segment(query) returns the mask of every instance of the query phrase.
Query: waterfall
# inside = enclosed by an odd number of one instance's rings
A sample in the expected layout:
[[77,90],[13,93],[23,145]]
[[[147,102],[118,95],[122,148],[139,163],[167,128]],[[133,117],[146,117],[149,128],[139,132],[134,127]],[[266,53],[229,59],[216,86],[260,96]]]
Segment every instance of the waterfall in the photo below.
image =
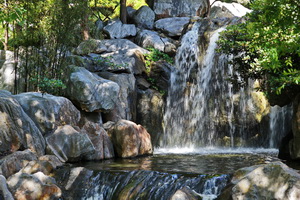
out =
[[181,45],[177,51],[174,69],[171,74],[169,91],[164,119],[164,133],[160,141],[160,147],[167,148],[172,147],[187,148],[212,147],[270,147],[277,147],[278,144],[274,144],[266,140],[275,141],[267,135],[270,132],[278,132],[273,136],[278,138],[278,133],[285,135],[286,130],[274,131],[275,125],[271,131],[269,121],[277,123],[280,115],[282,119],[286,113],[278,114],[278,109],[270,108],[263,94],[254,89],[259,82],[249,80],[247,86],[241,89],[234,86],[227,78],[234,76],[233,66],[228,63],[230,56],[220,54],[216,52],[218,36],[226,27],[213,28],[211,24],[201,20],[194,23],[193,27],[182,37]]

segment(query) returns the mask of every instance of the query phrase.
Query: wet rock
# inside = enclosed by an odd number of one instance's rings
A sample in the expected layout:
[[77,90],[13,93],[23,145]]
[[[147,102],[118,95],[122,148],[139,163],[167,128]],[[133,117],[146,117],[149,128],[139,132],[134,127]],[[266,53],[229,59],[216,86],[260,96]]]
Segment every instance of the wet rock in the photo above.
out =
[[136,84],[135,76],[132,74],[128,74],[124,73],[120,74],[116,74],[107,72],[100,72],[102,73],[97,73],[99,76],[112,81],[118,84],[120,88],[119,96],[115,109],[109,112],[103,114],[103,119],[106,121],[119,121],[120,119],[124,119],[128,120],[135,121],[136,117],[136,103],[137,99]]
[[113,145],[106,131],[98,124],[90,122],[88,122],[82,127],[81,132],[88,135],[90,139],[93,144],[95,149],[94,153],[87,154],[84,158],[86,160],[99,160],[113,158],[114,156],[114,152]]
[[31,161],[37,160],[37,156],[29,150],[24,150],[26,151],[18,151],[11,154],[5,157],[0,160],[0,174],[7,178],[19,171],[24,167]]
[[289,152],[291,159],[295,160],[299,160],[300,158],[300,118],[300,94],[299,96],[298,94],[293,103],[293,108],[292,127],[292,134],[293,132],[292,139],[287,143],[286,143],[282,145],[288,146]]
[[283,200],[294,199],[298,199],[300,195],[300,175],[294,170],[290,168],[284,164],[280,162],[276,162],[263,165],[259,165],[243,168],[235,172],[232,182],[235,185],[232,189],[232,199],[249,199],[253,200],[264,199],[274,199]]
[[55,155],[45,155],[38,158],[40,159],[38,160],[43,161],[48,161],[53,167],[55,170],[58,166],[59,167],[63,166],[64,163],[59,160]]
[[165,94],[167,94],[169,88],[172,66],[168,63],[164,61],[158,61],[152,63],[150,69],[149,77],[158,88],[159,90]]
[[192,190],[188,187],[184,187],[184,188],[178,190],[171,196],[170,200],[197,200],[202,199],[201,196],[197,195],[197,193]]
[[108,22],[108,23],[103,29],[104,32],[107,33],[110,39],[118,39],[125,38],[131,36],[135,36],[137,31],[135,25],[131,24],[124,24],[118,19],[116,20],[112,20]]
[[139,45],[144,48],[147,48],[152,47],[159,50],[160,51],[170,54],[175,54],[176,50],[176,46],[172,40],[168,38],[164,37],[161,37],[157,32],[148,30],[140,30],[137,34],[136,39],[135,37],[135,42]]
[[24,149],[28,148],[40,156],[40,155],[44,155],[45,147],[45,141],[41,133],[35,124],[30,118],[24,111],[16,99],[9,92],[5,91],[0,91],[0,120],[1,118],[0,125],[0,154],[4,154],[16,151],[20,149]]
[[207,7],[207,5],[206,0],[184,0],[186,1],[178,0],[152,0],[155,2],[151,2],[151,0],[150,0],[149,4],[153,3],[153,9],[155,13],[157,18],[175,17],[190,16],[195,16],[197,11],[199,7]]
[[25,200],[44,199],[57,199],[62,196],[61,190],[56,184],[55,179],[48,176],[45,176],[42,172],[38,172],[38,173],[32,175],[24,173],[18,172],[20,173],[15,174],[8,179],[7,182],[9,188],[13,195],[16,200],[22,200],[27,199]]
[[73,105],[71,101],[66,98],[52,95],[48,94],[43,94],[35,92],[30,92],[26,93],[22,93],[14,96],[28,115],[35,123],[43,135],[50,133],[58,126],[66,124],[70,125],[75,126],[77,125],[80,119],[80,113],[78,109]]
[[152,9],[147,6],[142,6],[136,11],[133,17],[133,19],[136,25],[141,28],[149,29],[153,29],[155,17],[155,13],[152,10]]
[[81,160],[85,155],[92,153],[96,150],[95,149],[91,141],[87,135],[79,132],[81,130],[76,130],[72,126],[68,125],[64,125],[66,126],[59,126],[54,132],[54,133],[46,137],[47,148],[47,152],[48,154],[52,154],[56,156],[63,162],[68,162],[66,161],[72,162]]
[[149,89],[145,91],[139,90],[138,93],[137,116],[137,123],[141,124],[143,126],[147,129],[151,136],[153,146],[157,146],[160,137],[163,133],[163,125],[162,125],[164,113],[164,108],[165,104],[164,102],[163,95],[156,91],[151,89]]
[[140,125],[138,125],[133,122],[125,120],[120,120],[111,127],[108,131],[109,136],[110,136],[114,146],[115,151],[118,157],[126,158],[127,157],[134,157],[140,155],[145,155],[152,154],[153,152],[151,141],[151,138],[149,134],[146,130],[145,128]]
[[227,3],[219,1],[216,1],[213,5],[211,9],[210,16],[212,18],[228,18],[237,17],[241,17],[245,15],[250,12],[252,11],[247,8],[246,8],[240,4],[236,3]]
[[161,31],[171,37],[177,36],[181,36],[182,32],[184,28],[189,22],[190,18],[188,17],[173,17],[171,18],[167,18],[161,19],[156,21],[154,26],[157,30]]
[[0,199],[9,200],[14,200],[13,196],[9,190],[7,185],[6,182],[6,178],[2,175],[0,175]]
[[111,81],[103,79],[95,74],[90,72],[84,68],[79,67],[69,66],[70,72],[68,76],[67,87],[66,93],[67,97],[71,99],[75,104],[79,105],[81,109],[88,112],[99,111],[107,111],[111,110],[115,107],[115,103],[118,97],[119,89],[119,85]]

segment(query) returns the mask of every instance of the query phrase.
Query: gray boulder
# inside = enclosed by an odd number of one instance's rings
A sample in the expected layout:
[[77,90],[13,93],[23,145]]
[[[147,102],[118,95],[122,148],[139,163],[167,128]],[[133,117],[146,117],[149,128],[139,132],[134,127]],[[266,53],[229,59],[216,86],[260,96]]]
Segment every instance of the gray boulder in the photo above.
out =
[[104,22],[100,19],[98,19],[95,23],[95,29],[94,38],[97,39],[102,39],[102,34],[101,34],[104,27]]
[[133,7],[129,6],[127,8],[126,6],[127,14],[129,15],[127,15],[129,19],[133,19],[134,16],[137,10],[136,11]]
[[81,133],[79,128],[76,129],[69,125],[64,125],[66,126],[61,126],[56,129],[54,133],[46,137],[47,147],[47,152],[48,154],[52,154],[58,157],[62,162],[66,162],[68,161],[72,162],[81,160],[85,155],[92,153],[95,151],[94,145],[92,143],[87,134],[85,134]]
[[9,190],[7,185],[6,182],[6,178],[2,175],[0,175],[0,199],[2,199],[2,198],[6,200],[14,200],[13,196]]
[[252,11],[238,3],[227,3],[219,1],[216,1],[213,5],[211,9],[210,16],[212,18],[228,18],[237,17],[241,17]]
[[271,163],[262,165],[259,165],[243,168],[235,172],[232,181],[234,185],[232,189],[232,199],[249,199],[253,200],[266,199],[289,200],[296,199],[300,196],[300,177],[299,173],[280,162]]
[[[90,53],[101,53],[107,51],[107,47],[103,45],[102,41],[101,40],[89,39],[91,40],[86,40],[80,43],[78,47],[76,49],[76,54],[81,55],[88,55]],[[75,59],[76,62],[80,62],[81,63],[85,61],[83,59],[73,58],[74,59],[70,61],[73,61]]]
[[133,19],[135,23],[138,27],[149,29],[153,29],[155,17],[155,14],[150,7],[146,6],[142,6],[142,7],[138,9],[135,13],[133,17]]
[[14,96],[18,102],[19,102],[23,109],[28,115],[35,123],[43,135],[50,133],[58,126],[66,124],[70,125],[75,126],[77,125],[80,119],[80,113],[78,109],[73,105],[71,101],[66,98],[52,95],[48,94],[43,94],[35,92],[29,92],[27,93],[22,93]]
[[126,158],[127,157],[133,157],[141,155],[148,155],[153,153],[151,138],[149,134],[146,130],[145,128],[140,125],[138,125],[133,122],[125,120],[121,120],[111,126],[109,130],[108,129],[108,134],[111,138],[115,151],[118,157]]
[[108,111],[114,109],[116,100],[117,100],[120,88],[119,88],[118,84],[100,77],[95,74],[90,72],[84,68],[80,67],[69,66],[69,71],[67,79],[67,85],[66,96],[70,99],[76,104],[83,110],[88,112],[99,111]]
[[135,36],[137,31],[135,25],[131,24],[124,24],[118,19],[116,20],[112,20],[108,22],[108,23],[103,29],[104,32],[107,33],[110,39],[118,39],[125,38],[131,36]]
[[175,54],[176,50],[176,46],[172,40],[168,38],[164,37],[161,37],[157,32],[148,30],[140,30],[137,34],[135,41],[138,45],[144,48],[152,47],[159,50],[160,51],[170,54]]
[[135,121],[143,126],[147,129],[151,136],[153,146],[158,146],[159,139],[160,137],[163,133],[163,126],[162,121],[163,123],[164,110],[165,102],[163,98],[163,95],[156,91],[151,89],[149,89],[144,91],[142,90],[138,90],[137,116],[137,121]]
[[32,161],[37,160],[37,156],[32,152],[30,150],[27,150],[23,151],[18,151],[11,154],[5,157],[0,160],[0,174],[7,178],[19,171],[24,167],[26,166],[28,162]]
[[20,149],[26,149],[28,148],[34,152],[39,156],[44,155],[45,147],[45,141],[41,133],[35,124],[30,118],[24,111],[21,106],[15,98],[9,92],[5,91],[0,91],[0,116],[1,120],[0,125],[0,154],[5,154],[16,151]]
[[95,148],[95,149],[94,153],[87,154],[84,158],[86,160],[99,160],[113,158],[114,156],[114,152],[113,145],[106,131],[101,127],[100,128],[99,124],[88,122],[81,128],[81,133],[88,135]]
[[181,36],[183,30],[185,26],[189,23],[190,19],[189,17],[173,17],[171,18],[167,18],[161,19],[156,21],[154,26],[157,30],[161,31],[171,37],[177,36]]
[[128,120],[135,121],[136,117],[136,101],[137,97],[136,84],[136,80],[134,75],[132,74],[128,74],[124,73],[120,74],[116,74],[107,72],[101,72],[103,73],[98,73],[98,75],[106,79],[116,82],[120,87],[120,91],[118,101],[117,100],[115,109],[107,113],[103,113],[103,117],[105,121],[119,121],[120,119],[124,119]]

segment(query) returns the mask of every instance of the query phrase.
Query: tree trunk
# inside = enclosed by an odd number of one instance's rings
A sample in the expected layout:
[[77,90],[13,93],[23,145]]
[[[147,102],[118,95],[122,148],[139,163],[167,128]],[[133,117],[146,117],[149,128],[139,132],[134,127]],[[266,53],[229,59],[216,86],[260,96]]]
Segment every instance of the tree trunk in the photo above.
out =
[[120,0],[120,18],[123,24],[126,24],[127,22],[127,13],[126,4],[126,0]]

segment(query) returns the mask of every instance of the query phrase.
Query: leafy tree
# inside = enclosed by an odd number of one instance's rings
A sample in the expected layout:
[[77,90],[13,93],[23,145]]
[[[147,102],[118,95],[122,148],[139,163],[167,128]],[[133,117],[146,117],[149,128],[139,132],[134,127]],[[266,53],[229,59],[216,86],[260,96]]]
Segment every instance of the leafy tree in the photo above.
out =
[[[242,85],[246,83],[248,78],[257,79],[261,81],[260,90],[264,91],[271,103],[278,98],[293,99],[294,95],[299,92],[300,76],[300,1],[290,0],[256,0],[251,3],[252,12],[246,16],[246,22],[228,27],[226,31],[222,33],[219,43],[222,52],[233,55],[232,61],[236,70],[239,72],[239,76],[233,77],[235,81]],[[284,104],[289,102],[275,102],[275,104]]]

